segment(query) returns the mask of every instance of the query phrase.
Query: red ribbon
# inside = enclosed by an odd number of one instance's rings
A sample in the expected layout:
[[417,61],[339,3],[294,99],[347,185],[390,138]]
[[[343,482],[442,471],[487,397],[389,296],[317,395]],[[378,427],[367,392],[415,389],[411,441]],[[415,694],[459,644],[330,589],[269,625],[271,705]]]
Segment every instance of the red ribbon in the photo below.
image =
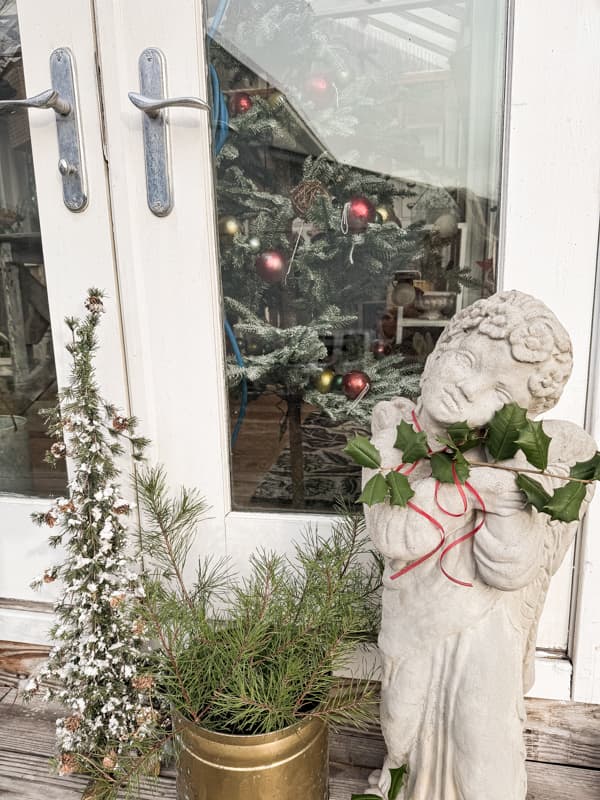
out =
[[[479,503],[482,517],[479,523],[472,529],[445,547],[446,535],[443,525],[426,511],[410,501],[407,504],[410,509],[427,519],[440,533],[440,541],[435,548],[423,556],[407,565],[402,569],[390,576],[392,581],[411,571],[431,558],[443,547],[439,560],[440,568],[445,577],[457,585],[468,587],[472,587],[472,583],[455,578],[444,568],[443,561],[447,554],[454,548],[475,536],[484,525],[487,511],[484,501],[478,492],[468,481],[463,484]],[[468,511],[468,502],[466,494],[457,474],[455,462],[452,466],[453,481],[463,505],[462,512],[454,513],[443,507],[439,501],[438,494],[441,484],[439,479],[436,483],[434,494],[436,504],[442,513],[455,518],[463,516]],[[412,410],[412,418],[417,432],[423,432],[414,410]],[[415,461],[403,475],[408,475],[415,469],[420,461]],[[400,472],[407,465],[401,464],[394,470]],[[432,452],[428,446],[428,453]]]

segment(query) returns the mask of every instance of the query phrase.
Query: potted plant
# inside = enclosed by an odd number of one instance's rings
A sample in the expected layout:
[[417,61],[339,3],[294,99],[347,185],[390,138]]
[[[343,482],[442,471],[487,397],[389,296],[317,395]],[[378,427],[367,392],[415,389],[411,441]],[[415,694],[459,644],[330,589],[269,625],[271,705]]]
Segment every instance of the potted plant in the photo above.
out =
[[372,722],[375,713],[374,690],[368,681],[340,680],[335,673],[348,664],[359,644],[373,640],[378,620],[380,564],[372,558],[362,517],[344,511],[327,537],[310,528],[301,535],[292,558],[259,550],[251,557],[247,576],[235,576],[226,560],[201,559],[193,582],[184,579],[190,549],[206,508],[198,492],[184,489],[170,497],[162,468],[142,469],[136,480],[141,509],[140,556],[154,568],[143,570],[145,596],[138,607],[147,638],[153,643],[144,680],[158,702],[171,713],[170,729],[157,727],[157,736],[140,744],[139,759],[112,763],[97,782],[97,794],[116,792],[136,774],[148,773],[144,762],[171,738],[178,754],[178,797],[187,800],[222,797],[228,800],[291,800],[299,797],[322,800],[328,796],[328,725]]

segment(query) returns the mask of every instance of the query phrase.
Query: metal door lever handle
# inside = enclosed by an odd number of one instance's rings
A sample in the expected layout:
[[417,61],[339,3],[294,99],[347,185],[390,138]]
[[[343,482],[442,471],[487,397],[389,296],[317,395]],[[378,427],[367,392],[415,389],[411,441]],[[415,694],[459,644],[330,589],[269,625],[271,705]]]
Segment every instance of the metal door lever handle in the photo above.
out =
[[172,107],[183,107],[194,108],[202,110],[210,110],[210,106],[204,101],[199,98],[191,96],[186,96],[171,98],[153,98],[134,92],[129,92],[128,96],[131,102],[139,109],[151,117],[157,117],[161,109]]
[[173,196],[170,165],[169,128],[167,114],[161,112],[170,107],[184,107],[210,111],[210,107],[206,101],[194,96],[168,97],[166,78],[166,60],[164,54],[157,47],[150,47],[142,51],[138,60],[139,74],[139,93],[132,91],[128,93],[129,100],[138,109],[143,112],[141,119],[142,124],[146,178],[147,201],[150,211],[157,216],[162,217],[169,214],[173,206]]
[[43,109],[52,109],[57,113],[63,116],[67,116],[71,111],[71,104],[61,97],[58,91],[50,89],[29,98],[13,100],[6,100],[0,101],[0,110],[10,110],[16,108],[27,107]]

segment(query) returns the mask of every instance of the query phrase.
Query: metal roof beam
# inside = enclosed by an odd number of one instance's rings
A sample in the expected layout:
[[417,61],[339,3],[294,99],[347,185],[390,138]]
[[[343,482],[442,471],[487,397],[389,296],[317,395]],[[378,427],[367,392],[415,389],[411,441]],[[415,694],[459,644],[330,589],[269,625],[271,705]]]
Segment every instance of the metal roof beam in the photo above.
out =
[[448,4],[447,0],[382,0],[378,2],[374,0],[359,2],[353,7],[340,8],[340,0],[336,0],[328,5],[314,8],[315,15],[319,17],[340,18],[358,17],[395,11],[409,11],[421,8],[432,8],[462,19],[464,9]]
[[454,51],[397,28],[375,17],[370,17],[369,24],[397,36],[418,46],[446,57],[453,55]]
[[396,13],[407,20],[418,25],[429,29],[432,31],[451,39],[456,38],[457,32],[451,28],[444,27],[443,25],[420,16],[410,11],[399,10]]

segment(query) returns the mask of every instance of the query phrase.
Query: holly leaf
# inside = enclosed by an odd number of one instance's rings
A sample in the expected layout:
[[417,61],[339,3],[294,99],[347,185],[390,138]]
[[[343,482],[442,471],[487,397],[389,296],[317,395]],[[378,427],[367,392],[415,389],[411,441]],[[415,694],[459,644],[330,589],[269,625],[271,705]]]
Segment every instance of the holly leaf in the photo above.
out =
[[377,468],[381,466],[381,457],[379,451],[370,441],[366,436],[355,436],[347,445],[343,451],[348,455],[358,464],[363,467],[372,468]]
[[550,501],[551,497],[539,482],[529,477],[528,475],[521,473],[517,477],[516,481],[517,485],[526,496],[528,502],[532,505],[539,511],[543,511],[546,504]]
[[[391,782],[387,797],[389,800],[396,800],[399,793],[402,788],[407,771],[406,765],[399,768],[390,768]],[[367,793],[368,794],[351,794],[351,800],[381,800],[379,796]]]
[[403,785],[404,779],[407,773],[407,765],[397,768],[390,768],[391,779],[391,783],[388,795],[388,800],[396,800],[397,797]]
[[529,463],[541,470],[546,470],[548,463],[548,451],[551,440],[549,436],[544,432],[542,422],[536,422],[528,419],[516,438],[515,443],[522,451],[525,455]]
[[451,424],[447,429],[448,436],[454,448],[458,448],[462,452],[472,449],[480,443],[481,439],[479,430],[471,428],[466,421]]
[[582,502],[585,497],[586,491],[586,485],[582,483],[571,481],[564,486],[555,490],[553,495],[541,510],[550,515],[551,519],[566,522],[572,522],[578,520]]
[[503,406],[493,417],[489,424],[486,444],[491,455],[498,460],[503,460],[514,457],[519,448],[516,442],[521,430],[527,423],[526,410],[514,403],[510,403]]
[[436,453],[432,455],[430,461],[431,465],[432,477],[443,483],[454,483],[454,477],[452,467],[454,463],[457,477],[460,483],[464,483],[468,478],[470,474],[470,468],[468,463],[461,452],[454,452],[454,458],[451,454],[443,453]]
[[425,432],[417,432],[413,426],[402,420],[397,427],[397,434],[394,447],[402,451],[403,463],[413,463],[424,457],[428,454],[427,436]]
[[590,460],[582,462],[578,462],[570,469],[570,477],[585,480],[600,480],[600,452],[597,452]]
[[395,506],[406,507],[408,501],[413,497],[415,493],[410,484],[407,477],[397,472],[391,471],[385,477],[389,493],[391,505]]
[[382,503],[386,498],[388,493],[388,485],[384,477],[378,473],[367,482],[357,502],[361,502],[367,504],[368,506],[372,506],[378,503]]

